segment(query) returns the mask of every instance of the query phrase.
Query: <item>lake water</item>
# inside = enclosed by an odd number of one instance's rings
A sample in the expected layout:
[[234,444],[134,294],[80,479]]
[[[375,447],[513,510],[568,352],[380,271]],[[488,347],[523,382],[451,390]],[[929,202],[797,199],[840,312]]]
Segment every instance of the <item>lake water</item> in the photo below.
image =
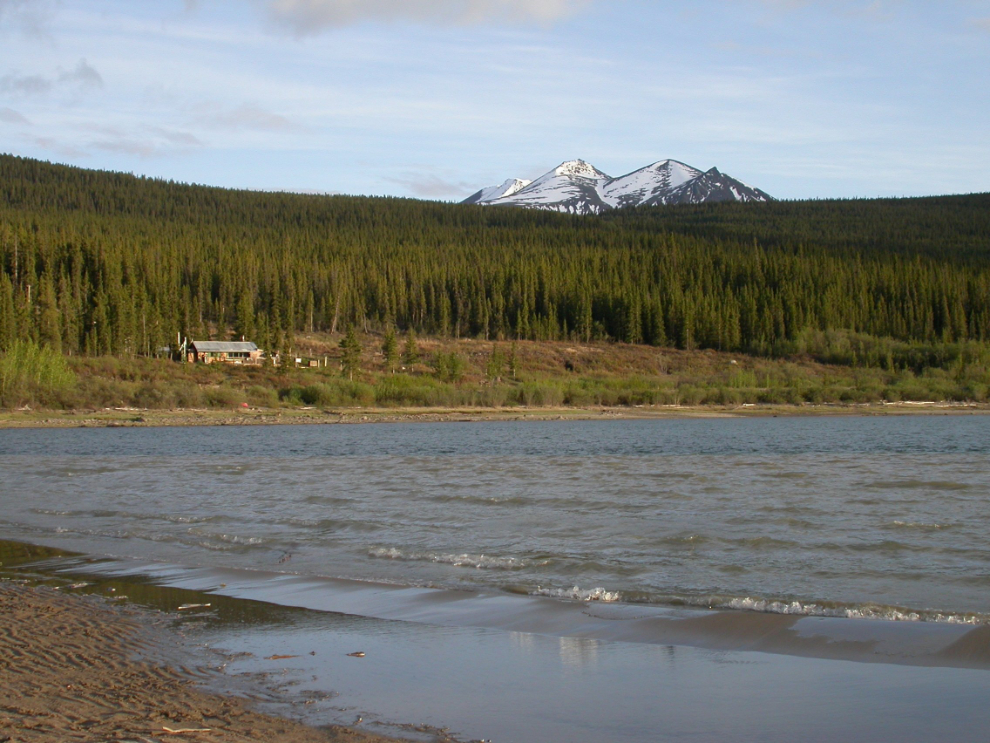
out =
[[0,537],[107,555],[203,567],[248,569],[424,587],[470,589],[631,604],[710,607],[802,615],[864,617],[982,624],[990,621],[990,424],[987,416],[860,417],[581,422],[542,422],[0,431]]
[[[488,739],[501,743],[687,741],[891,740],[920,743],[942,738],[983,743],[990,719],[990,416],[927,416],[634,421],[41,430],[0,430],[0,541],[0,572],[171,611],[195,648],[194,664],[227,668],[209,683],[259,699],[266,709],[317,724],[338,723],[419,740]],[[24,546],[24,542],[78,551],[77,557]]]

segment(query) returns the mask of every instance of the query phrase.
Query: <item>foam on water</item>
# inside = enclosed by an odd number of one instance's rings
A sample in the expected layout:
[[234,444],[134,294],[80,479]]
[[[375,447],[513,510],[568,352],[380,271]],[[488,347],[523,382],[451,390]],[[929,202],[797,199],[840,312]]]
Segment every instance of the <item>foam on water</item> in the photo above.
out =
[[590,602],[599,602],[606,603],[619,602],[623,600],[623,596],[620,592],[607,590],[601,587],[589,589],[582,589],[577,586],[567,589],[538,587],[530,592],[531,595]]
[[379,547],[369,550],[368,554],[371,558],[416,562],[426,562],[451,565],[457,567],[465,567],[492,570],[519,570],[527,567],[528,563],[524,560],[511,557],[500,557],[481,554],[477,555],[467,554],[407,553],[395,548]]
[[822,603],[794,601],[779,601],[745,597],[725,600],[714,600],[707,603],[710,608],[723,608],[764,613],[804,616],[878,620],[900,622],[921,622],[968,625],[990,625],[990,616],[976,613],[963,613],[957,614],[869,604],[848,606],[830,606]]

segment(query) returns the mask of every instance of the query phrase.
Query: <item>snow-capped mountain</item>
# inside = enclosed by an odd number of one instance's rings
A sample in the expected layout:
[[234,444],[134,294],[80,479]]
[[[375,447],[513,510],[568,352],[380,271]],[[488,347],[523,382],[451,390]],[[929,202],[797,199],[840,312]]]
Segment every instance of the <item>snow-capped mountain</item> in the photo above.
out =
[[501,198],[510,196],[514,194],[531,183],[532,181],[516,179],[508,179],[503,184],[483,189],[480,190],[462,202],[467,204],[482,203],[486,203]]
[[772,197],[714,169],[703,171],[674,160],[664,160],[615,179],[580,159],[566,162],[531,182],[511,178],[500,186],[480,190],[461,203],[518,206],[579,214],[596,214],[610,209],[646,205],[660,205],[722,201],[770,201]]

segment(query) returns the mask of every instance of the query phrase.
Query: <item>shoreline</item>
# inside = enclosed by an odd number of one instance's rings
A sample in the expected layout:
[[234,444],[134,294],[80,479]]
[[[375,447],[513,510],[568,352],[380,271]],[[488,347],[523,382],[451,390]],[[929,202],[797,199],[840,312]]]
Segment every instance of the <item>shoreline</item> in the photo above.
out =
[[172,409],[107,408],[96,410],[53,411],[24,409],[0,411],[0,429],[29,428],[207,426],[216,425],[314,425],[380,423],[602,420],[669,420],[707,418],[799,417],[913,415],[977,415],[990,413],[990,403],[898,402],[892,403],[778,405],[702,406],[578,407],[439,408],[338,408],[334,409],[294,408]]
[[118,606],[98,597],[68,594],[46,586],[34,586],[8,580],[0,582],[0,675],[4,680],[4,703],[0,710],[0,739],[24,742],[81,739],[157,741],[161,738],[194,738],[202,743],[245,743],[263,741],[291,743],[392,743],[396,740],[337,726],[311,727],[292,720],[260,713],[243,699],[205,691],[194,685],[194,672],[180,663],[193,660],[192,648],[182,648],[178,635],[163,625],[168,616],[133,604]]
[[[636,743],[647,739],[788,740],[797,724],[846,741],[894,738],[909,743],[925,743],[951,725],[956,740],[981,740],[988,723],[987,626],[970,628],[724,612],[698,612],[648,619],[643,607],[534,600],[505,627],[495,630],[439,621],[438,611],[471,611],[462,595],[418,595],[418,617],[406,621],[304,607],[215,590],[218,574],[185,581],[144,575],[128,566],[118,573],[50,566],[29,559],[18,568],[16,557],[10,567],[31,581],[0,580],[0,668],[6,696],[0,710],[0,738],[29,743],[77,739],[164,743],[170,740],[243,743],[453,743],[481,738],[526,743],[566,740],[578,743]],[[641,642],[628,635],[655,621],[670,628],[661,642]],[[546,623],[564,611],[580,623],[561,636]],[[24,558],[44,557],[49,550],[24,545]],[[491,596],[482,601],[513,605],[516,598]],[[394,605],[391,595],[378,596],[381,606]],[[869,706],[863,707],[863,688],[870,689]],[[789,646],[773,648],[775,636]]]

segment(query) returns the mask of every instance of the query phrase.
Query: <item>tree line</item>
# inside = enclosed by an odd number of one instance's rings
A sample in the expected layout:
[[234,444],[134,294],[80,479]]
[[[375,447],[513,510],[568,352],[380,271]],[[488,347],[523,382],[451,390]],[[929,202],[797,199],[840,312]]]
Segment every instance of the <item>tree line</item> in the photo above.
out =
[[922,199],[722,204],[615,211],[596,217],[385,198],[322,196],[226,190],[68,167],[0,154],[0,350],[30,340],[68,354],[143,356],[175,342],[177,334],[194,338],[246,337],[269,349],[285,347],[297,333],[404,332],[450,337],[583,341],[604,340],[771,355],[793,353],[810,334],[838,330],[918,344],[989,340],[990,332],[990,195]]

